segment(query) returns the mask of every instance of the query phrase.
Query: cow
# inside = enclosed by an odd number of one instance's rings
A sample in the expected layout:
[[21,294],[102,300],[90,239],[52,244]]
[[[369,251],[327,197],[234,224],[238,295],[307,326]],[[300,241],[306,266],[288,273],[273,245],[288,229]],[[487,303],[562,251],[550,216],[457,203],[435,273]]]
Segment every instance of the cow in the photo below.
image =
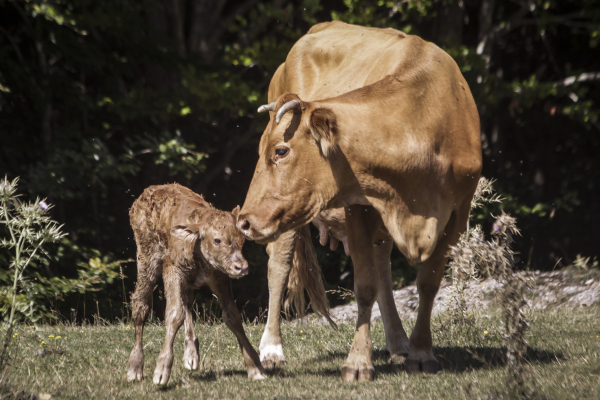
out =
[[222,308],[224,322],[236,337],[240,345],[249,379],[266,379],[266,373],[260,362],[257,352],[253,348],[245,334],[241,317],[236,307],[232,292],[230,278],[239,278],[248,274],[248,264],[241,252],[245,239],[235,226],[239,205],[231,213],[216,209],[201,196],[178,184],[148,187],[130,208],[130,220],[136,241],[138,274],[135,292],[132,297],[132,315],[135,325],[135,343],[128,362],[127,381],[142,380],[144,357],[142,343],[144,324],[149,314],[152,294],[158,278],[162,275],[167,305],[165,315],[166,337],[154,371],[153,382],[162,385],[166,384],[170,377],[173,360],[173,343],[178,329],[185,323],[185,335],[183,364],[186,369],[195,370],[199,365],[198,340],[193,329],[191,309],[193,301],[193,290],[207,284],[215,294]]
[[[345,381],[372,380],[374,376],[370,330],[371,309],[381,290],[381,281],[387,280],[374,237],[384,228],[411,265],[420,264],[416,282],[419,294],[419,306],[416,324],[409,339],[400,327],[392,328],[401,344],[398,348],[409,348],[404,367],[409,372],[438,372],[439,364],[433,353],[430,321],[433,302],[443,276],[449,248],[457,242],[467,223],[471,202],[481,171],[482,164],[479,117],[470,89],[454,60],[436,45],[393,29],[368,28],[337,22],[317,24],[293,46],[284,63],[277,69],[269,88],[269,103],[259,110],[272,113],[259,145],[259,159],[242,209],[238,216],[237,226],[248,239],[264,243],[275,242],[287,232],[307,224],[324,210],[343,207],[348,247],[354,266],[354,286],[358,309],[357,327],[350,352],[342,367],[342,377]],[[326,88],[330,84],[336,87],[335,93]]]

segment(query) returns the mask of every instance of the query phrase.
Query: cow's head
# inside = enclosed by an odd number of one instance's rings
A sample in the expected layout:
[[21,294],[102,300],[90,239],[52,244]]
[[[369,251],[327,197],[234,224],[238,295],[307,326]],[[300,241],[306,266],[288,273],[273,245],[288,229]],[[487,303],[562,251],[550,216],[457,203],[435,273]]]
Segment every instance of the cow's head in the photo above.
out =
[[238,205],[232,212],[228,212],[215,210],[211,214],[211,218],[207,220],[203,219],[202,223],[197,224],[175,225],[171,230],[172,235],[191,244],[194,252],[200,251],[203,256],[210,264],[210,265],[234,278],[239,278],[248,274],[248,263],[242,254],[242,249],[245,239],[236,227],[236,220],[240,209]]
[[238,219],[237,227],[248,239],[267,242],[277,239],[280,233],[303,225],[311,221],[326,205],[336,191],[337,186],[334,179],[330,162],[337,152],[338,130],[336,119],[331,109],[317,103],[304,102],[297,95],[288,93],[281,96],[277,101],[259,108],[259,112],[268,111],[273,113],[259,144],[259,160],[243,207]]

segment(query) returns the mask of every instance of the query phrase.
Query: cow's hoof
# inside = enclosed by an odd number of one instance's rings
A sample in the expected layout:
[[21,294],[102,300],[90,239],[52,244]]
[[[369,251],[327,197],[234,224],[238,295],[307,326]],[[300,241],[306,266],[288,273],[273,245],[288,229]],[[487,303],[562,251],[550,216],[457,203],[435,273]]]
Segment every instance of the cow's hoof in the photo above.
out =
[[342,367],[342,380],[348,382],[357,381],[361,382],[366,381],[372,381],[374,378],[375,371],[373,366],[365,363],[357,368],[353,367],[347,366]]
[[262,365],[264,369],[269,370],[277,369],[281,369],[285,367],[287,363],[285,359],[280,359],[276,357],[266,357],[261,361],[261,365]]
[[437,360],[433,360],[421,361],[417,360],[407,359],[405,362],[405,369],[407,373],[420,373],[418,372],[436,374],[442,371]]
[[269,346],[265,346],[265,348],[260,350],[260,358],[261,364],[266,370],[270,370],[278,368],[284,368],[287,363],[284,355],[282,345],[271,345]]
[[436,374],[441,372],[441,368],[437,360],[429,360],[428,361],[424,361],[422,364],[422,369],[424,373],[427,373]]
[[143,365],[141,366],[132,366],[128,368],[126,378],[128,382],[131,382],[136,380],[141,381],[143,377]]
[[171,374],[170,368],[158,364],[154,372],[153,381],[154,384],[159,385],[165,385],[168,383],[170,376],[170,372]]

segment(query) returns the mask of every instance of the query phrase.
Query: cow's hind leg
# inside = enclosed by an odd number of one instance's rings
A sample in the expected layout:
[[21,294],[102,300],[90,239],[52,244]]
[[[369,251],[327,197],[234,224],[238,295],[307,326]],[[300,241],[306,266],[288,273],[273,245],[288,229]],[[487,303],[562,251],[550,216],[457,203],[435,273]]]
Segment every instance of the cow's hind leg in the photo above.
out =
[[345,207],[346,227],[350,252],[354,266],[354,285],[356,298],[358,306],[358,317],[355,335],[348,357],[342,367],[342,380],[347,381],[366,381],[374,379],[374,368],[372,362],[372,342],[370,336],[370,322],[372,307],[378,296],[379,282],[379,273],[374,264],[374,248],[373,244],[374,234],[381,220],[378,213],[371,206],[353,205]]
[[186,310],[188,301],[187,296],[188,291],[186,287],[185,278],[181,272],[173,265],[165,265],[163,276],[167,303],[165,317],[166,334],[163,347],[158,357],[153,379],[153,383],[163,385],[167,383],[170,377],[173,360],[173,343],[177,332],[184,322],[186,314]]
[[409,354],[405,363],[406,371],[410,373],[418,372],[435,373],[439,371],[439,364],[432,351],[432,338],[430,325],[433,303],[445,270],[449,248],[457,243],[461,233],[465,228],[470,206],[470,199],[460,206],[459,210],[452,213],[443,233],[439,239],[436,248],[432,254],[419,268],[416,282],[419,295],[419,308],[416,323],[410,338]]
[[260,362],[259,356],[252,346],[244,331],[241,317],[235,303],[231,287],[231,279],[226,275],[217,271],[213,271],[208,281],[210,287],[217,297],[223,312],[223,318],[226,325],[236,337],[242,351],[248,377],[255,380],[267,378],[266,373]]
[[161,273],[162,261],[159,257],[152,258],[147,256],[138,244],[137,253],[137,258],[138,274],[135,291],[132,297],[132,316],[135,326],[135,343],[129,358],[126,378],[128,381],[139,380],[143,379],[143,366],[144,362],[143,345],[143,329],[151,308],[151,301],[153,290],[157,280]]
[[199,342],[195,334],[193,326],[192,310],[193,294],[193,288],[186,289],[188,302],[185,305],[185,319],[184,324],[185,334],[184,347],[183,364],[186,369],[190,370],[194,370],[198,369],[199,359]]
[[386,349],[390,356],[391,363],[403,363],[408,355],[409,349],[409,339],[402,325],[394,300],[392,282],[390,257],[394,242],[390,239],[379,245],[374,247],[375,264],[378,270],[379,276],[379,292],[377,300],[383,321],[386,339]]
[[290,272],[293,260],[293,256],[296,240],[296,230],[291,230],[284,233],[274,242],[269,243],[267,247],[267,253],[269,254],[268,269],[269,305],[267,322],[262,337],[259,348],[260,354],[260,361],[265,369],[281,368],[286,365],[286,360],[283,351],[282,341],[280,327],[280,315],[283,295]]

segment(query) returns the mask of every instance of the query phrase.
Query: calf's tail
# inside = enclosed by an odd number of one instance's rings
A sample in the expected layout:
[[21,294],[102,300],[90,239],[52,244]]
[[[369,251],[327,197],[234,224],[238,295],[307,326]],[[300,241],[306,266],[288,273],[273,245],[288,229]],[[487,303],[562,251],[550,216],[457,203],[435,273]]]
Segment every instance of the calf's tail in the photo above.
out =
[[285,301],[285,309],[287,314],[293,308],[300,316],[304,316],[305,307],[306,309],[304,290],[307,290],[313,310],[327,319],[332,328],[337,330],[337,326],[333,321],[329,313],[329,304],[326,295],[320,268],[318,263],[316,251],[312,242],[310,232],[310,227],[306,225],[298,230],[296,243],[294,251],[293,262],[288,279],[287,290],[287,297]]

